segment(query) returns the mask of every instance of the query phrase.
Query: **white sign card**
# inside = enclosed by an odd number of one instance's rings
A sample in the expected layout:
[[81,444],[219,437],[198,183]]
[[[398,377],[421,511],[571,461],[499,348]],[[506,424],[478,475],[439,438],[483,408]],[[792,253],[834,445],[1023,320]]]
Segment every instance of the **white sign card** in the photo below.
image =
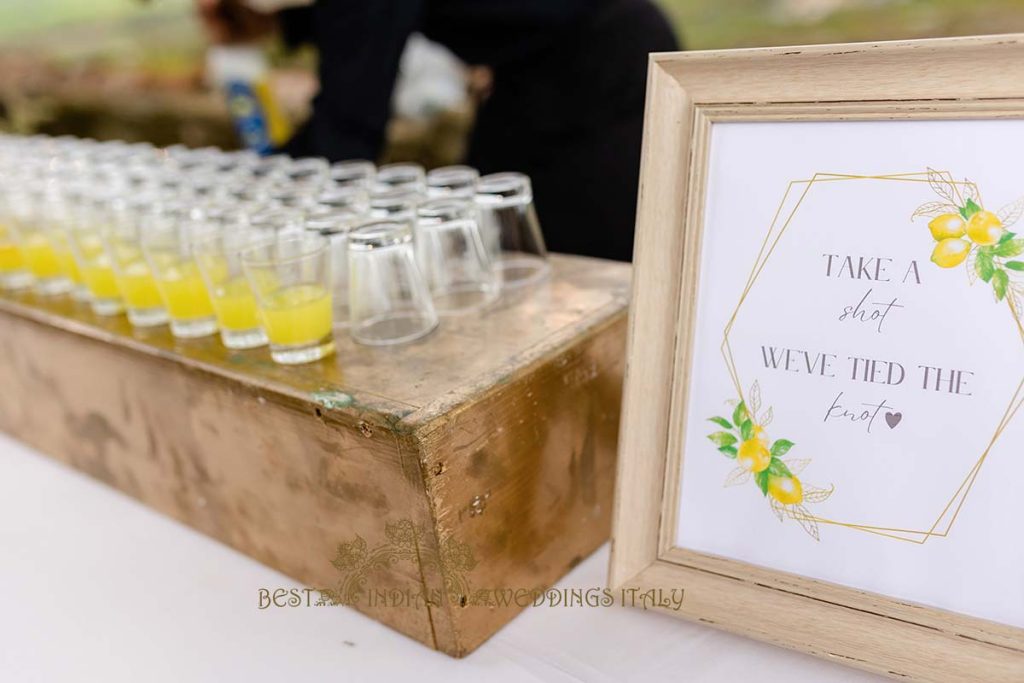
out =
[[1024,393],[1024,218],[1024,120],[900,121],[715,122],[711,127],[701,247],[674,542],[678,547],[966,614],[1024,628],[1024,427],[1017,415]]

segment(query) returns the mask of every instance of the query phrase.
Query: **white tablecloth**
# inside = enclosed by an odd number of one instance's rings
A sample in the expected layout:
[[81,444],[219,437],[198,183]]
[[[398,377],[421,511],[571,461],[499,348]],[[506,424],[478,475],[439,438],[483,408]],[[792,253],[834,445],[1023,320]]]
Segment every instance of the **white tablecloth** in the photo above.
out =
[[[259,588],[295,586],[288,578],[153,511],[115,491],[0,434],[0,680],[21,683],[36,681],[169,681],[309,682],[314,681],[488,681],[635,681],[845,683],[880,680],[865,673],[658,614],[622,608],[591,609],[538,607],[527,610],[470,656],[458,661],[430,650],[348,608],[258,608]],[[565,587],[604,586],[608,556],[607,545],[562,580]]]

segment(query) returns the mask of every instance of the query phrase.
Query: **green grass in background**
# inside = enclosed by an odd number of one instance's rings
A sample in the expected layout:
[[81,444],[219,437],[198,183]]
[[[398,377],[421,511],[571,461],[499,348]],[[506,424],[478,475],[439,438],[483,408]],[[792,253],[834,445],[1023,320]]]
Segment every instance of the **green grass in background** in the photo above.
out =
[[[689,49],[697,49],[858,41],[1024,31],[1024,0],[655,0],[665,9]],[[29,49],[63,60],[95,59],[108,64],[145,65],[160,71],[193,68],[203,49],[203,36],[192,14],[193,0],[0,0],[0,49]]]
[[884,40],[1024,31],[1024,2],[1020,0],[657,0],[670,16],[689,49],[702,49]]

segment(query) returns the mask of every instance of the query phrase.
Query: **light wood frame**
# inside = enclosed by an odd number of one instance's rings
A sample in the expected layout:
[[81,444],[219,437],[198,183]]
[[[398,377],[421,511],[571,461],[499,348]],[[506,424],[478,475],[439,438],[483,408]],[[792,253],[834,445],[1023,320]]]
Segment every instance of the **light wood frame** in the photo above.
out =
[[697,296],[709,134],[714,121],[760,121],[1024,118],[1024,34],[916,41],[660,54],[652,55],[649,69],[632,300],[609,583],[613,588],[684,588],[683,608],[672,614],[889,676],[921,681],[1024,682],[1024,630],[673,546],[682,451],[683,420]]

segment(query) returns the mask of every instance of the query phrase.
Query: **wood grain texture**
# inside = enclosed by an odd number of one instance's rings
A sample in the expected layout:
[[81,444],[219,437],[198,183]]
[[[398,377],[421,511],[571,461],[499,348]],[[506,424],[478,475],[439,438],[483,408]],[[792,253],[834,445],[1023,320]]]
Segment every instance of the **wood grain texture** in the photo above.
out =
[[[265,349],[232,353],[213,339],[177,343],[164,329],[138,334],[119,318],[102,320],[71,300],[0,295],[0,429],[313,588],[334,588],[342,575],[332,564],[340,544],[362,539],[370,549],[391,544],[384,525],[408,521],[416,528],[416,559],[388,564],[368,577],[368,589],[443,593],[451,572],[428,559],[450,540],[470,549],[476,564],[464,577],[472,589],[546,588],[608,538],[624,352],[629,266],[584,258],[553,256],[553,280],[527,293],[507,298],[489,315],[445,321],[441,331],[418,345],[386,350],[358,347],[340,336],[338,357],[287,369],[272,364]],[[439,603],[399,607],[363,601],[355,608],[433,648],[461,657],[483,642],[522,609]]]
[[684,588],[687,594],[681,616],[897,678],[927,681],[1024,681],[1024,633],[1022,629],[674,547],[692,339],[699,285],[699,258],[703,229],[704,186],[710,130],[717,121],[893,120],[912,119],[1024,118],[1024,35],[955,39],[653,55],[651,59],[638,217],[635,282],[631,312],[610,576],[611,587]]

